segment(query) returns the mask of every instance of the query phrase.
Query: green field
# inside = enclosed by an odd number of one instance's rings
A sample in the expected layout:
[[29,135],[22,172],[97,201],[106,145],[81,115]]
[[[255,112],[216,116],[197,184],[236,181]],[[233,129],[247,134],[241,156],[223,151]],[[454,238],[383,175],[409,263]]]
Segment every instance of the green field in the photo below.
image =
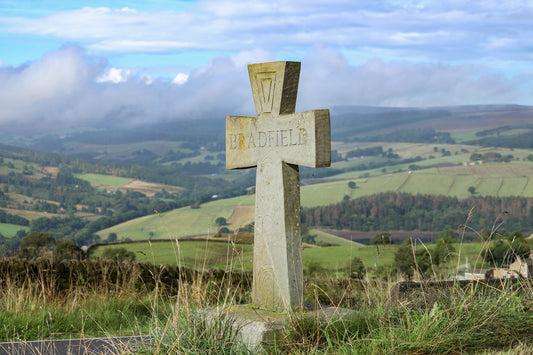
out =
[[[446,167],[417,170],[409,172],[405,171],[392,174],[382,174],[366,178],[348,178],[355,173],[335,175],[329,179],[337,179],[341,178],[345,180],[302,186],[301,190],[302,194],[301,202],[304,207],[320,206],[340,202],[345,195],[354,198],[389,191],[428,194],[438,194],[463,198],[469,197],[468,187],[475,186],[477,194],[487,196],[514,196],[533,197],[533,184],[528,177],[533,175],[533,165],[529,162],[514,162],[510,163],[488,163],[480,165],[468,166],[461,165]],[[348,181],[354,181],[358,187],[354,190],[348,189]]]
[[[180,241],[150,241],[135,243],[128,243],[117,245],[102,245],[95,250],[93,256],[100,256],[105,248],[112,248],[123,247],[136,253],[136,261],[158,264],[179,264],[183,266],[198,269],[220,268],[241,271],[252,271],[252,244],[237,244],[213,241],[199,240],[182,240]],[[316,262],[322,267],[331,271],[342,269],[348,261],[356,257],[361,258],[369,271],[380,265],[387,266],[392,266],[394,262],[394,255],[400,245],[364,245],[353,243],[348,245],[321,247],[308,247],[303,250],[303,265],[311,261]],[[468,263],[470,267],[482,268],[486,266],[480,256],[485,244],[476,242],[472,243],[454,244],[456,251],[450,258],[446,267],[453,273],[456,267]],[[433,244],[429,244],[425,247],[433,248]]]
[[25,226],[16,225],[12,224],[0,223],[0,234],[8,238],[12,237],[16,235],[17,231],[22,230],[29,231],[29,227]]
[[[467,198],[472,195],[468,190],[470,186],[476,187],[475,194],[481,196],[514,196],[533,197],[533,183],[529,178],[533,173],[533,164],[529,162],[514,162],[510,163],[490,163],[479,165],[460,165],[411,171],[335,181],[306,185],[301,187],[301,205],[305,207],[322,206],[340,202],[347,196],[352,199],[387,191],[429,194],[438,194],[460,198]],[[215,234],[217,230],[215,220],[219,217],[229,218],[234,212],[236,206],[255,204],[255,195],[244,195],[227,199],[216,200],[202,205],[198,210],[186,207],[164,213],[160,216],[156,214],[135,219],[104,230],[97,233],[104,239],[110,232],[118,233],[119,238],[129,238],[133,240],[154,239],[177,238],[189,236]],[[352,189],[347,186],[350,181],[356,182],[356,188]],[[248,224],[253,221],[253,215],[246,218]],[[240,226],[227,226],[232,231]]]
[[182,237],[200,235],[213,235],[218,231],[218,227],[215,221],[217,217],[223,217],[229,219],[235,208],[231,205],[218,204],[215,202],[203,205],[197,209],[186,207],[159,214],[154,214],[131,220],[103,230],[97,233],[103,238],[106,238],[109,233],[116,233],[119,239],[129,238],[132,240],[157,239],[181,238]]
[[99,185],[115,187],[123,187],[134,179],[113,176],[109,175],[97,174],[79,174],[75,176],[86,181],[94,185]]
[[364,246],[362,244],[355,242],[321,231],[312,229],[308,233],[312,235],[316,235],[316,244],[322,243],[340,246],[346,246],[350,247],[357,246]]
[[130,251],[136,252],[136,261],[143,262],[148,262],[156,264],[178,264],[182,266],[197,269],[216,268],[240,271],[248,271],[252,270],[252,244],[236,244],[221,242],[201,240],[184,240],[180,241],[148,241],[141,243],[129,243],[111,246],[103,246],[96,249],[93,256],[100,256],[105,248],[114,248],[123,247]]

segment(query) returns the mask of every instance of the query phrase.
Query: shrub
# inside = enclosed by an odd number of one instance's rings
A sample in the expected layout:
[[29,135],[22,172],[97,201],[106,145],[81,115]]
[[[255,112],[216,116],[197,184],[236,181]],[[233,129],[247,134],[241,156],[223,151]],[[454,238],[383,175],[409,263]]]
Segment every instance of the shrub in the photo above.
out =
[[54,248],[55,241],[53,237],[48,233],[44,233],[33,231],[28,234],[23,238],[20,246],[20,250],[19,257],[26,259],[36,259],[45,255]]
[[394,243],[390,237],[391,237],[391,234],[387,232],[384,232],[377,235],[372,238],[369,244],[372,245],[380,245],[380,244],[384,245],[388,244],[392,244]]
[[83,260],[84,256],[83,250],[73,242],[67,239],[58,239],[53,252],[55,260],[59,261],[70,260]]
[[358,257],[354,257],[353,259],[348,262],[346,268],[345,272],[345,276],[350,278],[357,279],[364,279],[366,274],[366,269],[364,265],[363,260]]
[[122,262],[126,261],[131,262],[135,260],[135,253],[131,251],[129,251],[125,248],[106,248],[102,254],[102,258],[107,259],[114,260],[112,261]]

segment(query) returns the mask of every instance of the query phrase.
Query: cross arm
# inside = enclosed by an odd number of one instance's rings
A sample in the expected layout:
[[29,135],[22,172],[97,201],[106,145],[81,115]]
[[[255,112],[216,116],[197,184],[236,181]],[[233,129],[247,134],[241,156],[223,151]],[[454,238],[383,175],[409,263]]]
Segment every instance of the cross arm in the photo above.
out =
[[250,147],[249,148],[250,134],[250,128],[257,119],[258,118],[252,117],[228,116],[226,118],[226,170],[250,168],[257,166],[258,156],[258,152]]
[[227,116],[226,121],[226,169],[247,168],[257,166],[257,162],[264,157],[268,156],[290,164],[307,166],[317,168],[330,166],[331,158],[330,121],[329,110],[314,110],[305,112],[271,117],[261,116],[257,118]]

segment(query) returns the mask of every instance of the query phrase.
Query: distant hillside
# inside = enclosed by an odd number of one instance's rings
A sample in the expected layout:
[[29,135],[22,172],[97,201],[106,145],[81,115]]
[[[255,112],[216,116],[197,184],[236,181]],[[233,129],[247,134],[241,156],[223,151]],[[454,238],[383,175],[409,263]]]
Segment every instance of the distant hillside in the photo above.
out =
[[[194,120],[177,122],[156,123],[128,128],[93,128],[89,127],[65,130],[32,136],[20,136],[24,133],[9,135],[0,135],[0,142],[21,146],[41,151],[47,151],[99,161],[128,163],[149,166],[173,166],[185,173],[195,175],[225,173],[225,143],[224,139],[225,121],[224,116],[217,119]],[[331,108],[332,140],[337,142],[375,142],[450,143],[467,142],[471,144],[491,145],[491,140],[498,138],[497,146],[508,147],[517,147],[515,137],[506,140],[506,136],[519,134],[528,135],[533,127],[533,107],[514,105],[472,105],[466,106],[423,108],[400,108],[343,106]],[[502,127],[507,126],[507,130],[481,137],[475,137],[476,132]],[[521,148],[533,148],[533,142],[522,139]],[[472,136],[464,136],[464,132],[471,132]]]
[[[212,233],[215,229],[214,220],[221,214],[232,217],[232,229],[253,220],[249,207],[253,205],[255,170],[226,171],[225,166],[225,118],[162,123],[127,128],[97,127],[70,127],[33,135],[22,132],[0,132],[0,211],[11,216],[5,231],[10,234],[27,227],[20,221],[29,220],[29,229],[52,233],[55,238],[66,237],[83,244],[99,238],[104,239],[120,225],[131,239]],[[332,164],[330,168],[316,169],[301,167],[302,206],[316,208],[386,192],[439,195],[459,199],[489,196],[501,198],[512,196],[530,198],[533,194],[533,183],[530,178],[533,167],[533,107],[510,105],[471,106],[423,108],[335,107],[331,109],[332,137]],[[162,215],[175,216],[177,224],[159,216],[154,211]],[[138,225],[129,222],[138,217],[148,218]],[[461,210],[462,215],[467,216],[469,210]],[[488,218],[485,223],[495,223]]]

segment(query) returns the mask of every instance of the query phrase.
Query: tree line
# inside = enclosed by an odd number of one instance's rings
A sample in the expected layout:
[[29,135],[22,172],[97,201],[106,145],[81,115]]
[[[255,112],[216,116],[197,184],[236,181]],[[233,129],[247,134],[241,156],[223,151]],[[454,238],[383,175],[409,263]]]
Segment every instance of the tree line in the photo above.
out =
[[448,229],[456,229],[461,225],[465,225],[475,230],[489,229],[494,225],[503,222],[505,227],[509,230],[528,231],[533,228],[533,198],[514,197],[472,196],[466,199],[437,195],[400,193],[396,192],[386,192],[373,195],[350,199],[332,205],[307,208],[302,208],[302,220],[307,226],[366,231],[410,230],[433,231],[440,231]]

